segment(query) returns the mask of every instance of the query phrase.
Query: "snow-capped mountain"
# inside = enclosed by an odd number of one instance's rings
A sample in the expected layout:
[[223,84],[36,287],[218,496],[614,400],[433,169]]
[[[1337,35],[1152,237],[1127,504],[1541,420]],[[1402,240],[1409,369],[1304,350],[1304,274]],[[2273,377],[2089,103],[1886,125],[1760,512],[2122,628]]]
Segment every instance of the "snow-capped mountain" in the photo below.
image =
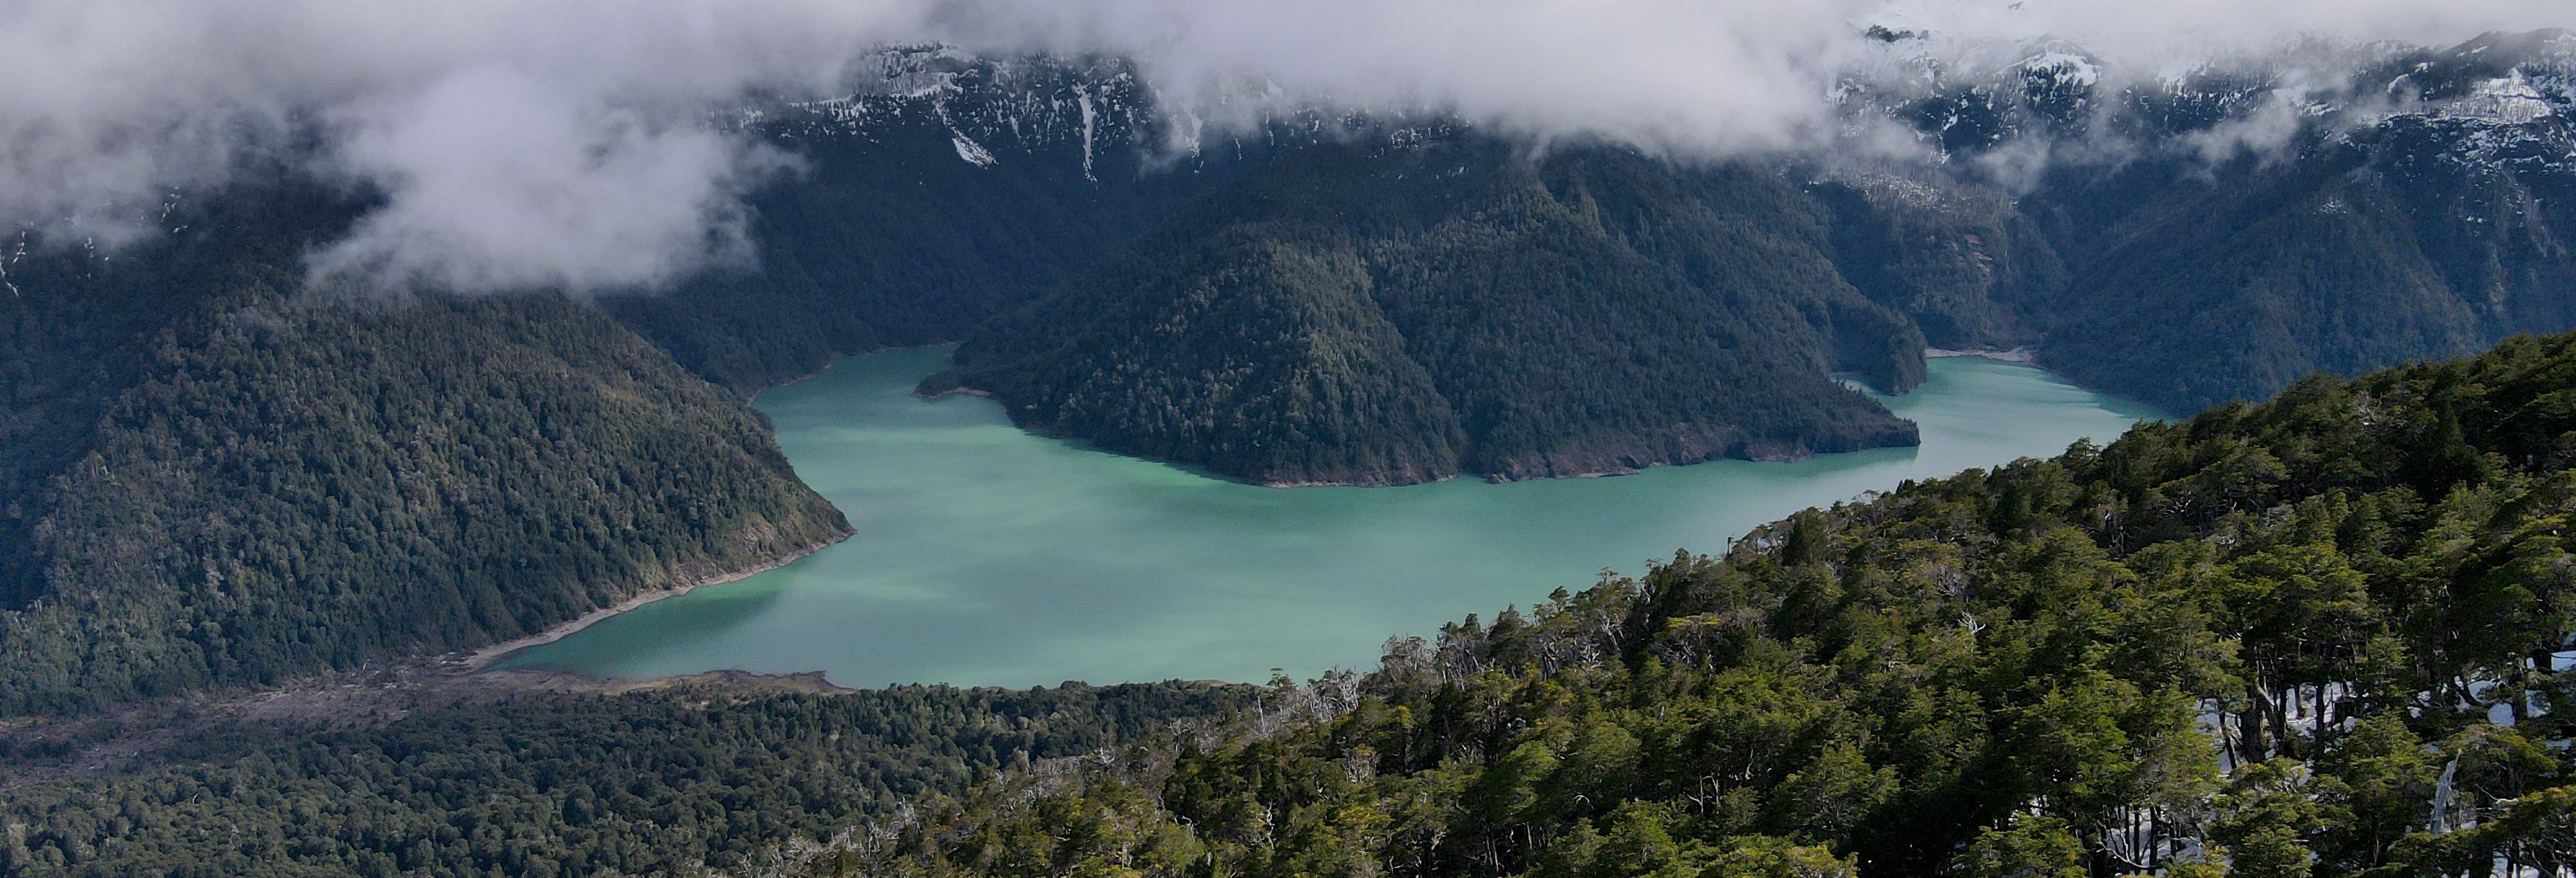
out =
[[761,131],[783,137],[839,136],[875,139],[906,128],[932,127],[944,132],[959,161],[986,167],[1013,158],[1076,157],[1086,175],[1095,175],[1101,156],[1113,151],[1132,151],[1148,144],[1155,125],[1151,101],[1140,78],[1123,59],[1074,59],[1044,56],[983,58],[942,47],[895,47],[872,54],[853,75],[851,93],[841,97],[793,102],[755,114]]

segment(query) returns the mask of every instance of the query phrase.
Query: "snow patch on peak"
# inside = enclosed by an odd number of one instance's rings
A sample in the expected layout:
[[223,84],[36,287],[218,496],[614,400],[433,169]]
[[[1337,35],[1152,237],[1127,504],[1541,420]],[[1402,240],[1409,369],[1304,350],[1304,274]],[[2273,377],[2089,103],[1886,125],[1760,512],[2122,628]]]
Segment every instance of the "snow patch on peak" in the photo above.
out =
[[989,167],[998,164],[998,160],[989,151],[965,136],[952,131],[952,144],[960,158],[969,163],[978,167]]
[[2447,118],[2473,119],[2511,125],[2528,124],[2554,115],[2556,111],[2519,69],[2509,75],[2478,83],[2469,94],[2453,100],[2438,110],[2438,115]]
[[2017,63],[2016,67],[2025,74],[2051,75],[2061,84],[2088,87],[2098,84],[2101,79],[2101,70],[2091,59],[2062,44],[2053,44]]

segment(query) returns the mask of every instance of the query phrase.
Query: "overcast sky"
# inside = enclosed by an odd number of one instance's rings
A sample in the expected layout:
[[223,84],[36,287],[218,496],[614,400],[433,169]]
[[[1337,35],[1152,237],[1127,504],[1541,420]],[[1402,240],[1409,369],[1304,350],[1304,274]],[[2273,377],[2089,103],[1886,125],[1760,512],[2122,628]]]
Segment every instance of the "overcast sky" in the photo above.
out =
[[2450,43],[2487,30],[2576,25],[2568,0],[1800,0],[616,0],[0,0],[0,223],[69,227],[105,237],[154,233],[146,222],[172,189],[220,184],[240,157],[276,146],[296,119],[318,121],[329,134],[316,174],[380,188],[389,203],[313,258],[316,272],[379,282],[427,282],[468,289],[649,287],[743,253],[741,200],[750,189],[793,170],[788,156],[702,127],[705,111],[751,89],[828,92],[857,54],[884,42],[942,41],[985,50],[1095,51],[1133,56],[1166,100],[1222,120],[1218,98],[1255,83],[1290,105],[1442,107],[1481,124],[1533,133],[1596,133],[1670,150],[1715,155],[1790,145],[1826,117],[1826,85],[1882,48],[1859,35],[1871,22],[1938,33],[1940,51],[1971,54],[2050,35],[2071,39],[2127,70],[2150,74],[2214,56],[2257,52],[2298,36]]

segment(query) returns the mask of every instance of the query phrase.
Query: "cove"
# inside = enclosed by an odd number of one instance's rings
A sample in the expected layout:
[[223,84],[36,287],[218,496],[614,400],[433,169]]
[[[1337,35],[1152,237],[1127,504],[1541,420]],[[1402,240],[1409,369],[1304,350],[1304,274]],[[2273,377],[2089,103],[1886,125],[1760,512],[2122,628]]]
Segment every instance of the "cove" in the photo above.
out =
[[2031,366],[1965,357],[1933,359],[1925,385],[1885,404],[1921,426],[1922,446],[1822,456],[1794,463],[1714,462],[1619,477],[1491,484],[1471,479],[1396,488],[1261,488],[1019,431],[993,401],[960,395],[925,401],[910,395],[916,381],[945,367],[946,349],[914,349],[841,359],[817,377],[766,392],[759,399],[799,476],[848,514],[857,536],[773,571],[645,605],[495,665],[630,678],[733,669],[764,673],[819,671],[842,686],[924,683],[1014,686],[1180,679],[1266,680],[1276,667],[1297,676],[1372,665],[1389,635],[1435,633],[1441,624],[1590,585],[1604,568],[1632,574],[1680,549],[1720,552],[1732,538],[1799,509],[2028,456],[2051,456],[2082,437],[2106,442],[2155,410],[2083,390]]

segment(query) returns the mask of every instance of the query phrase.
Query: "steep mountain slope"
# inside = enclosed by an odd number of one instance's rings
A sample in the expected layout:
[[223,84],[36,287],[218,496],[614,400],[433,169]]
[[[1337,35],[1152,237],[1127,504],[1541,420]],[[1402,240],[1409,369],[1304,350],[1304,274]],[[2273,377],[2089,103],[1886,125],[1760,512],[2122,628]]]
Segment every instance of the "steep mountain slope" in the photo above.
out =
[[752,230],[761,264],[756,272],[721,272],[691,280],[676,291],[607,299],[610,311],[709,381],[746,392],[814,373],[836,354],[957,340],[972,327],[1118,250],[1170,206],[1223,172],[1223,167],[1147,168],[1149,140],[1160,136],[1137,78],[1116,59],[974,58],[943,49],[892,49],[875,56],[845,99],[764,107],[743,119],[740,127],[798,156],[803,172],[755,197]]
[[212,686],[258,684],[362,661],[479,645],[535,632],[642,591],[773,561],[847,534],[841,515],[795,480],[762,420],[736,397],[700,381],[599,312],[554,297],[342,303],[302,294],[301,241],[346,213],[326,198],[250,193],[227,198],[169,241],[105,258],[52,249],[21,262],[4,308],[31,343],[10,350],[10,416],[33,440],[8,450],[10,602],[0,609],[0,713],[64,711]]
[[2316,369],[2348,374],[2418,357],[2463,355],[2514,332],[2576,327],[2576,265],[2560,230],[2576,228],[2576,130],[2557,120],[2514,125],[2407,115],[2344,136],[2317,136],[2288,161],[2241,160],[2207,180],[2174,180],[2118,229],[2065,291],[2045,354],[2080,379],[2167,405],[2188,406],[2261,395]]
[[1863,295],[1912,321],[1931,346],[1953,350],[2008,349],[2032,343],[2047,323],[2049,299],[2066,284],[2068,273],[2050,237],[2007,196],[1997,191],[1957,186],[1936,186],[1890,174],[1879,173],[1842,176],[1825,175],[1805,187],[1831,218],[1830,251],[1840,274]]
[[1920,339],[1908,324],[1844,285],[1823,252],[1825,232],[1808,199],[1770,174],[1741,168],[1680,169],[1619,148],[1572,146],[1532,160],[1508,143],[1470,133],[1404,131],[1303,148],[1213,191],[1117,261],[972,336],[930,391],[962,385],[994,393],[1022,423],[1076,435],[1109,448],[1173,459],[1268,483],[1420,481],[1464,472],[1503,478],[1562,476],[1723,457],[1781,457],[1912,442],[1912,428],[1826,376],[1843,368],[1900,391],[1921,379]]
[[904,876],[1085,874],[1400,874],[1434,876],[2266,875],[2321,876],[2560,874],[2576,866],[2576,762],[2565,749],[2576,678],[2559,668],[2571,633],[2576,564],[2565,535],[2576,500],[2576,335],[2515,340],[2470,361],[2408,366],[2348,382],[2317,377],[2260,406],[2225,406],[2179,424],[2146,423],[2113,444],[1929,482],[1760,528],[1722,558],[1680,556],[1648,573],[1390,646],[1379,670],[1272,693],[1269,714],[1225,737],[1196,733],[1068,770],[1022,775],[931,806],[781,874]]
[[[2003,293],[1986,313],[2013,343],[2037,342],[2044,362],[2088,384],[2181,411],[2270,394],[2314,370],[2353,374],[2418,358],[2468,355],[2516,332],[2552,332],[2576,326],[2576,260],[2565,233],[2576,215],[2576,107],[2564,86],[2576,64],[2576,36],[2544,32],[2488,36],[2451,49],[2389,51],[2334,88],[2297,87],[2280,69],[2214,70],[2117,88],[2073,47],[2058,45],[1982,78],[1954,70],[1932,96],[1872,95],[1862,105],[1909,120],[1946,160],[2020,189],[1999,220],[1992,211],[1936,220],[1912,239],[1890,237],[1901,264],[1942,279],[1942,257],[1966,241]],[[1863,225],[1887,225],[1881,205],[1957,199],[1958,178],[1909,181],[1934,193],[1859,203]],[[2031,155],[2048,156],[2045,167],[2003,173]],[[1874,272],[1884,257],[1845,270]]]

